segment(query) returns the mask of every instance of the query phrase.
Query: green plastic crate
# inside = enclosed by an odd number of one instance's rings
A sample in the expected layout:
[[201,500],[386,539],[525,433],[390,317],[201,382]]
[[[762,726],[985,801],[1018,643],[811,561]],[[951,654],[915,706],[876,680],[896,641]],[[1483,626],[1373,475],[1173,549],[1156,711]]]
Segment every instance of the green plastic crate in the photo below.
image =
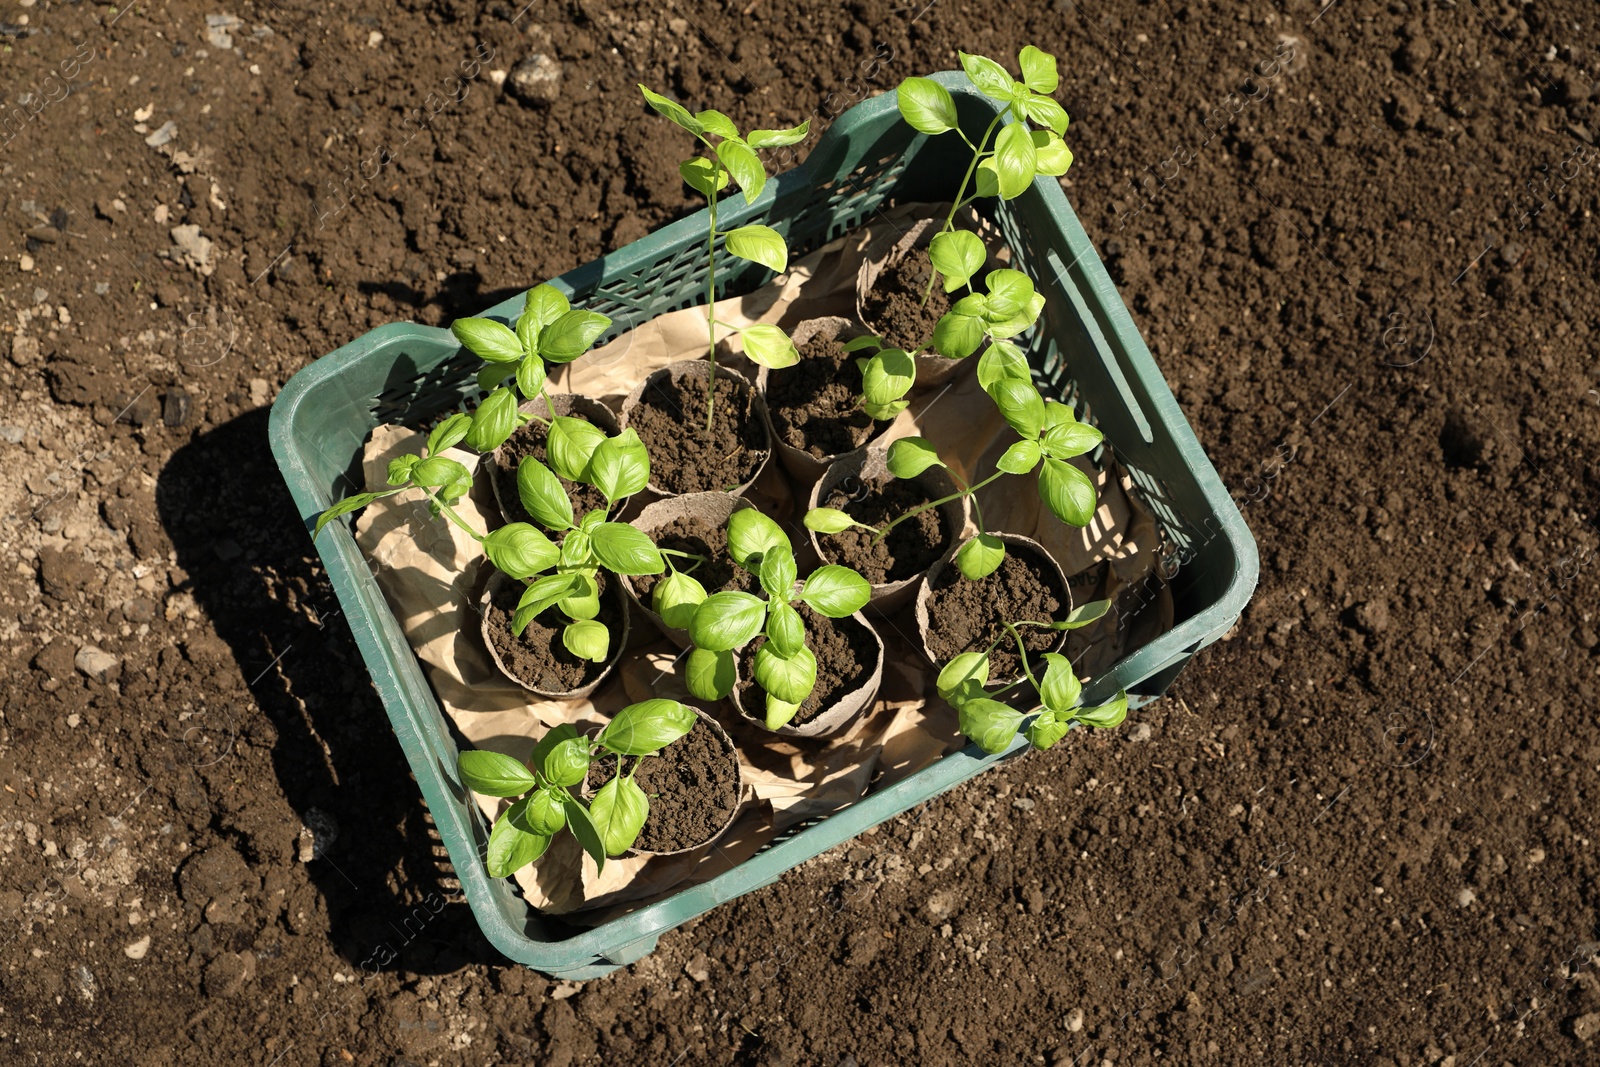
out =
[[[1028,355],[1041,388],[1099,426],[1165,534],[1176,627],[1117,663],[1085,688],[1085,703],[1100,703],[1125,688],[1135,706],[1160,696],[1193,654],[1222,635],[1237,620],[1258,579],[1254,539],[1183,416],[1056,180],[1042,177],[1021,197],[996,207],[996,219],[1019,262],[1047,297],[1043,326],[1029,332]],[[734,870],[597,927],[580,926],[530,910],[509,879],[490,879],[480,859],[489,829],[454,772],[458,748],[423,673],[345,524],[337,523],[315,544],[476,918],[489,941],[510,959],[559,978],[593,978],[649,954],[661,934],[741,894],[773,882],[786,870],[960,784],[1027,747],[1020,737],[1006,753],[991,757],[972,745],[836,813],[791,831]],[[320,511],[359,488],[362,442],[380,421],[419,422],[476,397],[476,359],[462,351],[448,330],[400,323],[382,326],[306,367],[289,381],[273,406],[269,433],[274,454],[308,529]],[[831,126],[804,165],[774,178],[752,206],[737,198],[724,202],[722,226],[762,220],[785,232],[794,258],[870,221],[891,202],[949,200],[970,156],[958,138],[917,135],[899,119],[893,92],[852,107]],[[612,337],[666,311],[699,304],[705,291],[704,214],[697,214],[553,280],[575,304],[612,317]],[[1000,106],[974,91],[954,72],[936,76],[955,95],[964,131],[976,139]],[[771,274],[725,256],[727,292],[749,291]],[[482,313],[510,323],[520,310],[520,295]]]

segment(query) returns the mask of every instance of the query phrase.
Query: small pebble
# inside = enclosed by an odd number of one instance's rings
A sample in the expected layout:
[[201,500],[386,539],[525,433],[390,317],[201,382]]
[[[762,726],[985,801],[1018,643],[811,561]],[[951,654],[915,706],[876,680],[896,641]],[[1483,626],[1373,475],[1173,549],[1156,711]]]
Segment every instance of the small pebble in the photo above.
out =
[[1472,905],[1476,900],[1476,894],[1470,887],[1461,889],[1457,897],[1458,905],[1464,907]]
[[1131,742],[1145,742],[1151,739],[1153,731],[1149,723],[1145,722],[1139,722],[1134,725],[1129,732],[1128,737]]
[[124,953],[130,960],[142,960],[148,952],[152,940],[151,936],[146,935],[124,947]]
[[369,33],[366,44],[368,48],[376,48],[383,42],[384,36],[381,32],[374,30]]
[[1085,1014],[1082,1009],[1074,1008],[1068,1014],[1066,1021],[1066,1026],[1069,1031],[1075,1033],[1079,1032],[1083,1029],[1085,1018]]
[[34,266],[34,260],[30,255],[22,254],[19,260],[19,267],[22,272],[29,272],[33,270]]
[[113,681],[120,672],[120,660],[115,656],[93,645],[86,645],[79,649],[74,659],[74,665],[77,670],[93,680],[102,683]]
[[527,103],[541,106],[550,104],[559,97],[562,68],[560,61],[544,54],[534,54],[520,61],[512,70],[509,76],[510,89],[514,94]]

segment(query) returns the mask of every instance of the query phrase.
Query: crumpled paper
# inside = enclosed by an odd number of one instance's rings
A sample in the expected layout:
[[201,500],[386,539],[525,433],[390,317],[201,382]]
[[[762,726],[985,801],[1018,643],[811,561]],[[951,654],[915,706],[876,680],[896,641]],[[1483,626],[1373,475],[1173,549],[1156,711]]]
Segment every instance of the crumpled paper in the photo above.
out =
[[[676,857],[625,856],[597,869],[569,834],[560,834],[542,860],[514,875],[531,906],[593,924],[740,864],[783,831],[848,806],[868,791],[902,779],[963,746],[955,712],[932,692],[936,670],[919,652],[910,610],[877,624],[887,646],[884,676],[874,707],[843,734],[816,740],[780,738],[746,722],[728,707],[713,710],[735,740],[746,785],[744,809],[729,831],[711,845]],[[430,512],[419,494],[404,493],[369,504],[357,522],[356,537],[448,717],[468,744],[525,759],[538,737],[561,722],[596,731],[621,707],[654,695],[689,699],[673,669],[680,652],[641,618],[614,675],[587,700],[554,701],[536,698],[496,671],[482,642],[477,604],[489,569],[472,537]],[[1115,595],[1137,583],[1158,590],[1133,626],[1111,623],[1073,634],[1081,674],[1104,668],[1140,642],[1172,625],[1171,594],[1153,576],[1159,537],[1154,522],[1129,491],[1127,478],[1078,461],[1098,483],[1101,508],[1084,531],[1065,527],[1044,508],[1033,486],[1006,479],[978,495],[990,529],[1027,533],[1056,554],[1073,580],[1074,602]],[[718,301],[715,317],[725,323],[775,322],[787,328],[820,314],[854,315],[856,276],[867,252],[936,206],[907,205],[791,264],[789,272],[751,295]],[[616,406],[642,376],[677,359],[704,357],[709,338],[703,306],[661,315],[552,374],[550,390],[588,395]],[[890,428],[888,438],[925,435],[964,480],[991,471],[1010,433],[969,369],[942,385],[911,393],[911,405]],[[389,460],[421,447],[422,433],[388,424],[375,429],[363,456],[367,489],[383,489]],[[747,497],[782,520],[803,506],[804,494],[773,460]],[[474,528],[484,532],[501,522],[487,479],[470,453],[450,451],[478,476],[456,510]],[[485,817],[494,818],[508,801],[476,796]],[[643,506],[647,493],[633,499],[623,520]],[[737,338],[718,339],[737,353]]]

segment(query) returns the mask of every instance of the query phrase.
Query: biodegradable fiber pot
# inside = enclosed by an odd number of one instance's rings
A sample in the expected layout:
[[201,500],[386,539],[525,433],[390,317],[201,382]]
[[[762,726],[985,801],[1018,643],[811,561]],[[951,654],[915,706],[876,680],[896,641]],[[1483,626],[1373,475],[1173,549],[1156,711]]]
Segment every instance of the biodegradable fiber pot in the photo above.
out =
[[648,375],[628,396],[623,404],[620,425],[633,426],[651,455],[650,489],[661,496],[720,490],[736,496],[745,492],[761,473],[771,455],[771,436],[763,399],[745,376],[720,364],[715,369],[720,402],[714,406],[714,427],[709,439],[705,427],[705,403],[712,364],[703,359],[676,361]]
[[[734,744],[724,728],[707,713],[688,704],[697,716],[696,726],[688,734],[651,757],[636,760],[635,780],[650,798],[650,814],[630,855],[672,856],[705,847],[720,838],[735,822],[748,790]],[[614,762],[608,757],[593,762],[584,788],[586,798],[614,776]]]
[[[927,247],[944,226],[941,218],[920,219],[894,241],[870,250],[859,268],[857,279],[857,316],[862,324],[890,345],[908,350],[931,342],[934,326],[953,301],[936,281],[924,307],[921,299],[932,268],[927,259]],[[968,361],[928,354],[915,357],[917,387],[944,384]],[[905,291],[892,292],[890,274],[896,277],[892,287]],[[980,237],[990,238],[979,226]]]
[[[791,429],[782,410],[775,405],[774,382],[781,389],[791,376],[806,374],[807,359],[802,355],[801,364],[766,373],[763,384],[774,447],[787,472],[801,485],[809,485],[822,477],[828,466],[843,457],[858,453],[888,428],[889,422],[876,422],[860,410],[860,374],[850,366],[857,357],[848,356],[842,366],[845,382],[822,383],[832,392],[840,392],[838,385],[847,384],[850,400],[841,395],[837,413],[825,413],[818,421],[830,421],[841,439],[847,434],[857,440],[853,447],[819,456],[812,451],[790,443],[787,432]],[[861,324],[842,317],[830,316],[801,321],[790,335],[797,351],[814,342],[846,342],[869,333]],[[808,389],[815,396],[822,398],[822,389]],[[818,384],[806,377],[807,386]]]
[[[610,676],[626,647],[630,631],[628,601],[620,582],[604,571],[599,576],[601,607],[600,621],[606,623],[612,635],[607,660],[597,664],[575,658],[561,645],[558,609],[552,607],[535,619],[519,638],[512,635],[509,628],[522,584],[495,570],[487,583],[479,603],[482,636],[492,661],[506,677],[534,694],[549,699],[586,699]],[[560,686],[533,676],[530,666],[541,654],[552,669],[575,675],[582,664],[581,683]]]
[[[930,568],[917,591],[915,611],[919,642],[930,663],[941,666],[961,651],[983,651],[994,637],[1003,636],[1007,639],[995,648],[989,680],[990,685],[1008,685],[1023,676],[1014,641],[1001,627],[1001,621],[1043,621],[1063,618],[1072,610],[1070,587],[1063,569],[1039,542],[1017,534],[995,533],[1006,546],[1006,559],[998,570],[975,582],[962,576],[949,555]],[[1021,628],[1032,664],[1044,653],[1060,651],[1069,632],[1035,628]],[[952,594],[961,597],[943,611],[934,599]]]
[[[887,470],[887,448],[874,446],[843,457],[833,463],[813,488],[807,503],[807,510],[822,506],[840,506],[827,503],[841,487],[893,486],[895,481]],[[889,616],[910,601],[928,567],[889,580],[872,583],[870,601],[863,610],[881,617]],[[947,558],[961,541],[970,510],[969,497],[961,496],[936,508],[948,539],[927,566]],[[935,465],[911,480],[932,501],[956,493],[959,489],[946,467]],[[808,531],[811,545],[822,560],[861,569],[862,561],[842,555],[837,536]],[[897,532],[909,527],[908,536],[914,533],[915,519],[893,530],[885,543],[891,551],[898,539]],[[851,505],[847,504],[840,509],[851,512]]]
[[[860,680],[845,692],[834,694],[831,704],[821,709],[804,722],[799,721],[805,710],[804,705],[794,720],[774,732],[786,737],[815,738],[836,734],[850,726],[874,701],[882,679],[885,650],[881,637],[866,617],[859,612],[841,619],[824,621],[855,626],[870,639],[870,646],[875,650],[873,663]],[[764,698],[759,686],[745,676],[742,651],[735,653],[736,676],[731,698],[736,709],[755,726],[765,730]],[[812,630],[820,616],[814,616],[802,605],[796,604],[806,621],[809,645]],[[747,707],[741,692],[748,681],[755,707]]]
[[[724,492],[705,492],[665,498],[645,506],[631,524],[656,542],[660,531],[682,519],[691,518],[697,520],[709,530],[723,531],[730,515],[736,510],[754,506],[747,501]],[[649,596],[641,595],[638,578],[623,576],[621,581],[629,597],[646,617],[652,621],[660,631],[680,648],[686,649],[692,646],[687,630],[672,628],[653,610]],[[737,574],[747,574],[728,558],[708,564],[701,564],[691,573],[704,583],[706,567],[713,565]],[[730,586],[720,585],[706,590],[711,593]],[[658,582],[661,576],[653,576]]]
[[[517,468],[522,458],[530,455],[546,463],[546,428],[540,421],[530,421],[490,455],[490,483],[502,515],[507,522],[532,522],[531,518],[521,504],[517,482]],[[551,396],[548,410],[543,399],[524,401],[518,410],[548,419],[553,409],[554,415],[580,418],[601,429],[609,437],[619,433],[617,417],[607,406],[595,399],[575,394],[558,394]],[[575,522],[589,511],[607,505],[603,494],[595,487],[562,481],[572,500]],[[619,513],[627,501],[618,500],[615,511]]]

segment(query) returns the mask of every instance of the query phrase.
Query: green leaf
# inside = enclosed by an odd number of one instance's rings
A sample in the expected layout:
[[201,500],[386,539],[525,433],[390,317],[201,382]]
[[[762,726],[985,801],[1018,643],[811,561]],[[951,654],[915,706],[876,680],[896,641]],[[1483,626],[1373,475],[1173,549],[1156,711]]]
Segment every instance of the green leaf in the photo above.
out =
[[1022,440],[1012,444],[996,462],[996,468],[1008,474],[1021,475],[1031,472],[1037,465],[1042,454],[1038,441]]
[[1099,445],[1103,439],[1103,433],[1092,425],[1074,421],[1059,421],[1047,430],[1043,439],[1043,450],[1054,458],[1064,460],[1087,453]]
[[618,777],[607,783],[598,790],[590,804],[590,812],[607,855],[615,857],[626,853],[636,841],[648,817],[649,805],[647,796],[632,778]]
[[388,463],[386,478],[388,484],[403,486],[409,484],[412,470],[422,461],[422,457],[414,454],[406,454],[393,459]]
[[[1034,95],[1020,101],[1021,109],[1028,119],[1047,127],[1046,131],[1032,131],[1036,149],[1052,144],[1049,140],[1041,139],[1041,135],[1047,134],[1059,144],[1069,125],[1069,118],[1063,107],[1050,96]],[[1049,173],[1040,165],[1040,173]],[[1070,151],[1067,155],[1070,164]],[[1064,172],[1064,168],[1057,173]]]
[[1024,331],[1034,324],[1043,308],[1045,302],[1042,294],[1034,293],[1027,300],[1023,308],[1009,318],[988,320],[987,331],[990,337],[997,339],[1009,338]]
[[569,310],[570,306],[568,299],[560,290],[548,283],[543,283],[529,290],[525,298],[522,316],[527,317],[541,329],[548,326]]
[[1003,377],[985,389],[1009,426],[1024,439],[1036,439],[1043,428],[1044,414],[1044,401],[1037,388],[1029,381]]
[[1000,64],[991,59],[958,51],[962,67],[969,79],[979,91],[992,98],[1008,102],[1012,99],[1015,82]]
[[798,577],[797,566],[792,550],[779,546],[774,546],[763,553],[758,574],[763,589],[774,602],[786,602],[793,594],[793,586]]
[[568,481],[586,481],[585,475],[594,452],[607,439],[604,431],[588,422],[571,416],[558,416],[552,420],[547,433],[547,456],[549,464],[556,474]]
[[782,236],[773,228],[763,225],[746,225],[726,233],[726,249],[734,256],[763,265],[778,273],[782,273],[787,267],[787,246]]
[[535,745],[528,762],[529,766],[536,768],[543,772],[549,755],[556,745],[579,737],[576,727],[568,723],[563,723],[548,729]]
[[515,368],[509,365],[489,363],[476,373],[476,381],[479,389],[486,393],[492,391],[515,373]]
[[923,77],[910,77],[902,81],[897,89],[897,102],[900,113],[906,122],[919,132],[931,135],[941,134],[957,127],[958,118],[953,98],[944,87],[931,79]]
[[995,197],[999,195],[999,180],[997,167],[994,158],[990,156],[980,161],[975,173],[975,186],[978,197]]
[[532,834],[523,829],[511,818],[509,810],[498,818],[492,827],[485,855],[485,865],[490,876],[496,878],[506,877],[540,858],[546,850],[551,840],[549,836]]
[[1025,356],[1016,345],[1005,341],[997,341],[990,346],[979,359],[977,374],[980,387],[986,389],[995,382],[1007,378],[1012,378],[1023,381],[1031,381],[1031,372]]
[[391,494],[384,492],[368,492],[353,495],[333,505],[318,516],[313,533],[314,541],[328,523],[339,517],[356,511],[377,499]]
[[847,342],[843,342],[839,345],[845,353],[853,353],[866,348],[884,348],[884,342],[876,336],[863,334]]
[[631,525],[615,522],[602,522],[590,534],[593,552],[603,566],[614,573],[624,575],[660,574],[665,568],[665,563],[658,549],[646,534]]
[[1031,134],[1035,148],[1035,166],[1038,173],[1053,177],[1059,177],[1067,172],[1073,160],[1073,154],[1059,135],[1048,131],[1035,131]]
[[580,576],[572,573],[561,573],[540,578],[529,584],[520,597],[518,607],[513,616],[512,633],[520,637],[532,620],[549,608],[567,598],[577,587]]
[[766,693],[786,702],[801,703],[811,692],[816,682],[817,664],[815,655],[803,645],[793,656],[783,656],[768,642],[757,649],[754,659],[753,673],[756,681]]
[[991,662],[986,654],[977,652],[964,652],[956,655],[940,671],[936,680],[936,689],[941,697],[948,700],[951,695],[973,686],[980,688],[988,682]]
[[769,130],[753,130],[745,140],[753,149],[765,149],[788,146],[803,141],[809,133],[809,118],[797,126],[785,129]]
[[411,480],[414,485],[439,488],[441,497],[452,504],[471,488],[472,478],[466,467],[461,463],[447,457],[435,456],[421,461],[412,468]]
[[628,427],[614,437],[604,439],[593,449],[584,479],[601,491],[609,502],[613,504],[646,488],[650,475],[650,463],[648,451],[634,428]]
[[985,338],[985,324],[983,319],[951,310],[940,318],[934,328],[932,342],[935,352],[948,358],[958,359],[967,357],[977,350]]
[[1051,747],[1067,734],[1070,729],[1072,719],[1070,715],[1061,715],[1051,710],[1046,710],[1037,716],[1024,731],[1025,737],[1034,748],[1043,751]]
[[881,351],[864,362],[862,373],[862,393],[867,402],[877,405],[885,405],[900,399],[910,390],[915,380],[915,363],[912,357],[902,349],[890,348]]
[[559,548],[540,531],[529,523],[513,522],[494,530],[483,539],[482,546],[491,563],[500,571],[513,578],[525,580],[556,565],[560,556]]
[[766,181],[766,173],[763,165],[753,150],[745,143],[735,140],[722,140],[716,147],[716,155],[739,185],[747,203],[751,203],[759,196]]
[[761,630],[766,614],[766,603],[752,594],[735,591],[723,591],[711,595],[696,608],[689,629],[692,641],[700,649],[716,652],[727,651],[743,646]]
[[962,701],[958,709],[960,731],[991,755],[1003,752],[1013,741],[1024,716],[1013,708],[987,697],[979,697]]
[[651,108],[690,133],[698,135],[705,131],[700,122],[692,116],[686,108],[640,84],[638,87]]
[[461,344],[480,358],[493,363],[514,363],[524,355],[522,344],[516,334],[504,324],[485,318],[469,317],[455,320],[450,327],[451,331]]
[[985,278],[985,284],[988,290],[985,318],[992,322],[1000,322],[1022,313],[1036,290],[1032,282],[1023,272],[1007,268],[1001,268],[990,272]]
[[1066,656],[1056,653],[1046,653],[1043,657],[1047,664],[1046,671],[1040,681],[1040,697],[1045,707],[1059,713],[1068,712],[1078,704],[1081,692],[1081,684],[1072,665]]
[[797,610],[791,604],[782,602],[771,605],[767,619],[765,631],[770,645],[782,656],[793,656],[805,647],[805,632],[803,622]]
[[1003,127],[997,138],[994,159],[999,188],[999,195],[1007,201],[1023,193],[1033,182],[1036,171],[1036,152],[1028,128],[1020,123],[1014,123]]
[[557,786],[569,787],[577,785],[585,779],[591,760],[591,748],[588,739],[575,734],[551,745],[539,767],[548,781]]
[[594,341],[612,324],[607,316],[587,310],[571,310],[563,314],[541,332],[539,339],[539,354],[547,361],[560,364],[570,362],[587,351]]
[[793,719],[800,709],[800,702],[786,702],[770,694],[766,696],[764,725],[768,730],[776,732]]
[[823,534],[837,534],[859,524],[844,511],[832,508],[818,507],[810,510],[803,519],[803,523],[807,529]]
[[521,829],[533,834],[550,837],[564,829],[567,821],[563,801],[563,794],[554,789],[547,788],[539,790],[511,807],[506,815],[517,823]]
[[1031,45],[1025,45],[1019,53],[1019,62],[1023,83],[1030,89],[1038,93],[1049,93],[1055,91],[1059,82],[1055,57]]
[[992,534],[980,533],[971,538],[960,547],[954,558],[960,573],[969,580],[981,580],[996,571],[1004,560],[1006,552],[1004,542]]
[[945,466],[930,442],[918,435],[898,439],[890,445],[886,459],[888,470],[898,479],[913,479],[932,466]]
[[[580,524],[579,528],[570,532],[563,539],[561,546],[561,563],[570,568],[585,568],[595,562],[592,557],[592,544],[588,530]],[[592,614],[580,617],[593,617]]]
[[597,873],[603,870],[606,854],[604,843],[587,809],[575,798],[567,797],[564,802],[568,819],[568,824],[583,850],[595,861]]
[[523,507],[534,520],[547,528],[564,530],[572,527],[573,513],[571,503],[566,491],[557,477],[549,468],[532,456],[526,456],[519,463],[517,473],[518,494]]
[[472,417],[464,413],[456,413],[448,417],[432,430],[427,440],[427,454],[433,456],[438,454],[460,442],[464,439],[472,422]]
[[690,574],[674,572],[657,582],[652,592],[652,608],[667,626],[674,629],[687,629],[698,605],[706,599],[707,594],[702,584]]
[[691,695],[700,700],[711,702],[726,698],[732,691],[735,680],[734,658],[730,651],[716,652],[701,648],[694,648],[688,655],[685,666],[685,685]]
[[604,624],[594,620],[579,620],[568,624],[562,631],[562,642],[567,651],[580,658],[597,663],[604,662],[607,657],[610,646],[610,632]]
[[696,716],[693,709],[673,699],[654,698],[629,705],[617,713],[597,738],[597,742],[614,753],[630,756],[642,756],[657,752],[689,733],[695,724]]
[[532,399],[539,395],[547,377],[544,361],[537,353],[531,352],[517,365],[516,376],[517,388],[525,399]]
[[517,428],[517,396],[509,389],[501,387],[495,390],[487,396],[473,414],[472,423],[464,437],[465,444],[481,453],[491,452],[505,442]]
[[1038,481],[1038,493],[1055,516],[1068,525],[1081,528],[1087,526],[1093,518],[1096,508],[1096,497],[1094,484],[1086,474],[1070,463],[1046,457]]
[[1076,720],[1094,728],[1106,729],[1118,726],[1125,720],[1129,708],[1126,691],[1119,691],[1118,696],[1112,701],[1103,705],[1077,709],[1073,715]]
[[863,401],[860,409],[872,419],[881,422],[891,421],[909,406],[909,401],[902,399],[883,404],[877,404]]
[[709,159],[702,157],[694,157],[679,164],[680,174],[687,185],[709,198],[713,192],[719,193],[729,185],[730,177],[726,169]]
[[830,564],[817,568],[807,579],[801,589],[800,598],[817,612],[834,619],[847,617],[864,607],[871,597],[871,587],[864,577],[848,567]]
[[1090,625],[1106,615],[1111,608],[1111,600],[1101,599],[1084,604],[1070,611],[1066,618],[1059,620],[1052,624],[1052,629],[1061,630],[1071,630]]
[[754,324],[739,331],[744,347],[745,354],[756,363],[774,369],[781,369],[799,363],[799,355],[790,337],[781,328],[771,324]]
[[730,118],[718,111],[711,109],[707,109],[696,113],[694,117],[701,126],[704,132],[725,138],[739,139],[739,134],[737,128]]
[[503,753],[475,749],[461,752],[458,756],[458,772],[464,785],[482,795],[498,797],[518,797],[537,787],[538,783],[534,775],[523,762]]
[[[584,621],[594,620],[599,612],[598,586],[594,577],[583,571],[574,571],[573,575],[574,591],[557,603],[558,607],[572,619]],[[569,539],[576,535],[569,534]]]
[[987,253],[980,238],[974,233],[964,230],[939,232],[931,241],[929,247],[929,256],[934,269],[944,275],[944,289],[948,294],[968,284],[969,279],[982,268],[987,258]]
[[728,547],[729,553],[736,562],[750,570],[756,570],[758,566],[750,562],[776,546],[792,552],[792,546],[788,537],[777,523],[768,516],[754,508],[742,508],[733,512],[727,521]]

